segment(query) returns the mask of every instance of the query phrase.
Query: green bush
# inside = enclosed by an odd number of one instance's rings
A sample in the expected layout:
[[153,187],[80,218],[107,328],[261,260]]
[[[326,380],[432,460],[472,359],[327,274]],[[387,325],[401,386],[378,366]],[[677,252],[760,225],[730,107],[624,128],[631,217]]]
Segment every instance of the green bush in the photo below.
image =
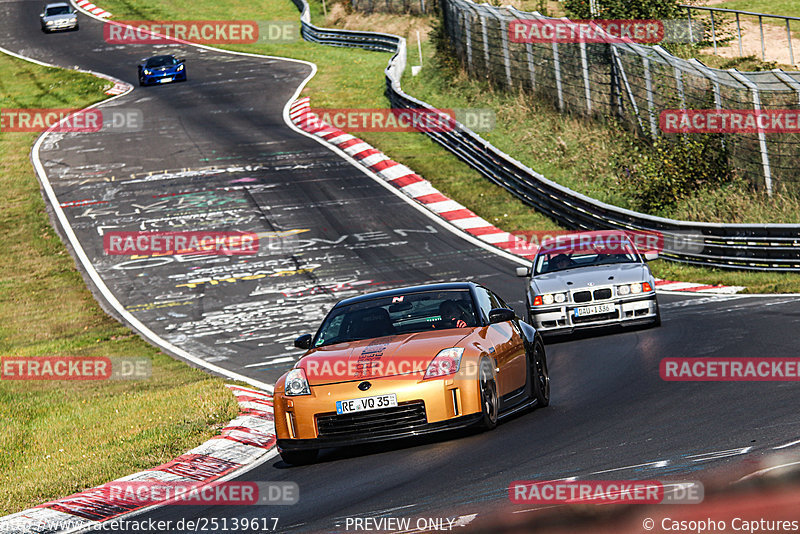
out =
[[666,215],[679,201],[703,190],[710,190],[733,181],[733,175],[728,162],[728,153],[720,135],[701,134],[676,135],[671,138],[661,137],[654,141],[641,138],[631,132],[620,133],[621,140],[628,148],[613,160],[618,171],[620,185],[632,200],[634,209],[654,214]]
[[576,19],[588,19],[592,18],[603,19],[667,19],[682,18],[683,12],[678,6],[678,2],[674,0],[596,0],[599,12],[594,18],[591,13],[589,0],[564,0],[563,6],[569,18]]

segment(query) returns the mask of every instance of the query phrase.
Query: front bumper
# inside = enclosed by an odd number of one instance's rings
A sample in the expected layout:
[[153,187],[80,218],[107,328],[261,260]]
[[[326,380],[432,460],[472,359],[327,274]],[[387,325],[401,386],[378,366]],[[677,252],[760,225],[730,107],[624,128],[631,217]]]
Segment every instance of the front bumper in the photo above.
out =
[[[542,335],[567,334],[579,329],[604,327],[617,325],[630,326],[654,322],[657,318],[658,310],[656,294],[654,292],[632,298],[622,299],[618,298],[610,301],[550,306],[538,306],[530,311],[532,320],[536,328]],[[613,312],[581,317],[575,317],[575,309],[586,305],[613,304],[614,308]]]
[[186,81],[186,70],[178,72],[155,72],[149,75],[142,75],[141,79],[143,84],[148,85],[152,84],[167,83],[174,81]]
[[[288,451],[339,447],[412,437],[470,427],[481,420],[481,409],[477,380],[448,378],[423,381],[413,378],[392,377],[369,380],[373,386],[365,393],[356,387],[362,380],[311,387],[312,395],[289,397],[277,390],[274,396],[275,420],[278,448]],[[381,395],[396,394],[398,404],[396,408],[365,411],[342,415],[336,415],[336,401]]]
[[42,29],[46,31],[73,30],[79,26],[77,20],[74,21],[64,20],[62,21],[56,21],[54,24],[48,25],[45,23],[42,24]]

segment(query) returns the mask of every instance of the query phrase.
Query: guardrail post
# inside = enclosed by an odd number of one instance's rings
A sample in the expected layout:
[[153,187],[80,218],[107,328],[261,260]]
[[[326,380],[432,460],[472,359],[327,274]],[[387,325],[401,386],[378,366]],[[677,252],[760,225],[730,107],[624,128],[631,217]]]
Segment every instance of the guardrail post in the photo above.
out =
[[527,62],[530,75],[531,85],[532,91],[535,92],[536,88],[535,65],[533,55],[533,47],[532,43],[525,43],[526,49]]
[[[762,161],[762,165],[767,193],[771,197],[773,192],[773,188],[769,158],[768,149],[766,142],[766,137],[764,131],[759,127],[757,121],[757,127]],[[729,69],[729,72],[739,81],[744,85],[751,90],[752,94],[753,109],[758,113],[761,109],[760,96],[758,86],[753,82],[744,76],[736,69]]]
[[792,42],[790,27],[790,21],[787,17],[786,22],[786,27],[788,43],[790,56],[790,64],[794,66],[794,60]]
[[656,115],[653,95],[651,74],[650,69],[650,61],[646,56],[642,56],[645,79],[648,109],[649,121],[651,133],[651,137],[655,140],[658,136],[658,129],[655,116]]
[[712,36],[714,52],[715,56],[717,53],[717,43],[716,39],[715,28],[714,11],[712,10],[710,11],[711,17],[711,24]]
[[464,24],[465,28],[466,51],[467,59],[468,72],[473,73],[473,58],[471,28],[472,17],[468,15],[469,11],[465,10],[463,13]]
[[744,56],[743,55],[742,37],[741,34],[740,19],[738,11],[736,14],[737,31],[738,39],[738,44],[740,57]]
[[563,93],[562,89],[561,72],[558,45],[555,39],[552,44],[553,55],[554,69],[558,99],[558,104],[559,110],[564,111]]
[[586,43],[581,40],[580,45],[581,60],[584,83],[587,114],[591,114],[592,110],[591,94],[589,73],[587,56]]
[[762,16],[760,14],[758,17],[759,21],[760,33],[761,40],[762,54],[762,61],[765,61],[765,45],[764,36]]
[[626,89],[627,94],[633,108],[635,116],[642,132],[644,132],[644,127],[641,118],[638,106],[629,83],[618,51],[616,46],[611,45],[612,55],[617,64],[618,69]]
[[486,16],[482,11],[480,14],[480,18],[482,30],[482,35],[484,47],[484,57],[485,61],[486,73],[487,78],[489,77],[491,72],[490,63],[489,44],[486,23]]
[[509,50],[508,39],[508,27],[502,13],[497,13],[497,19],[498,19],[501,37],[501,44],[503,53],[503,57],[508,88],[512,89],[512,81]]

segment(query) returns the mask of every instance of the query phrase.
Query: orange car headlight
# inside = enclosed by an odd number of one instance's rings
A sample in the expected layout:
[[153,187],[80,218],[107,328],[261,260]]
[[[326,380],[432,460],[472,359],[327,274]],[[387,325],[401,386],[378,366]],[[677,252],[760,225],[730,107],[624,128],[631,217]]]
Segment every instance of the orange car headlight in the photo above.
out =
[[301,368],[294,368],[287,374],[285,382],[285,393],[287,396],[310,395],[310,389],[304,370]]
[[459,369],[464,349],[455,347],[441,350],[431,362],[428,367],[423,378],[426,379],[447,376],[457,373]]

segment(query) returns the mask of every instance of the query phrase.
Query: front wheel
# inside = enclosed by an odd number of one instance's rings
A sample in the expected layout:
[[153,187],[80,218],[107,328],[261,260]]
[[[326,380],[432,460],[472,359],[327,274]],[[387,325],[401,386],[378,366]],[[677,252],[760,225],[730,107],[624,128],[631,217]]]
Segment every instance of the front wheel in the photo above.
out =
[[533,393],[539,407],[545,407],[549,405],[550,401],[550,381],[547,367],[545,350],[541,341],[537,339],[534,343],[534,347],[530,365],[531,371],[531,380],[533,387]]
[[282,459],[285,463],[298,466],[313,463],[316,459],[318,455],[318,450],[311,449],[313,450],[285,451],[281,451],[280,454]]
[[479,376],[479,387],[482,412],[481,425],[484,429],[489,430],[494,429],[497,425],[499,409],[499,401],[496,382],[491,363],[488,359],[481,360]]

